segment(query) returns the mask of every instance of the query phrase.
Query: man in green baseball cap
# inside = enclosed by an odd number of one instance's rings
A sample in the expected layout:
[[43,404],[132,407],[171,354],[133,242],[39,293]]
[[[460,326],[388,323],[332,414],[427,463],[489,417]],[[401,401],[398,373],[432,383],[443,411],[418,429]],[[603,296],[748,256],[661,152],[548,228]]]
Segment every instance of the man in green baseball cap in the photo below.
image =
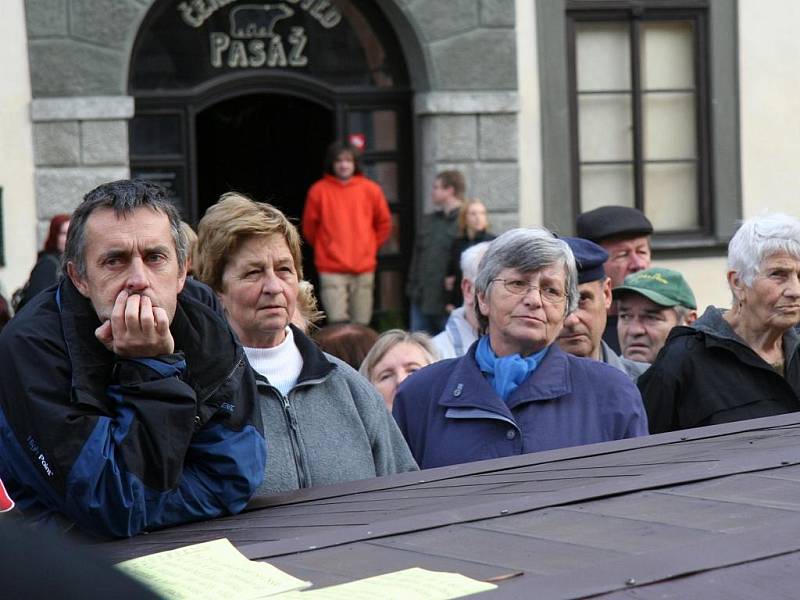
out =
[[697,318],[696,301],[692,290],[679,272],[664,268],[650,268],[632,274],[626,277],[623,284],[613,289],[613,297],[616,302],[619,318],[617,326],[622,355],[626,359],[652,363],[663,346],[671,329],[678,325],[691,325]]

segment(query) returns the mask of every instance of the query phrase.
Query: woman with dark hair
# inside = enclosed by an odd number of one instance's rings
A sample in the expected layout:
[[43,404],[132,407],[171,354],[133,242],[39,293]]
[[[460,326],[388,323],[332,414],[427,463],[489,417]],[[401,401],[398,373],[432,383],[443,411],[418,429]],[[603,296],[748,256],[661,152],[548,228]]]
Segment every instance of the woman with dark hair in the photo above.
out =
[[302,233],[314,250],[315,264],[320,276],[320,298],[329,323],[350,322],[368,325],[372,318],[374,279],[378,249],[389,237],[392,226],[391,216],[387,202],[379,185],[361,174],[358,150],[347,144],[333,143],[328,150],[323,178],[313,184],[308,193],[302,219]]
[[57,214],[51,219],[48,233],[43,250],[39,252],[37,262],[32,270],[28,281],[22,290],[21,295],[14,308],[17,311],[35,295],[58,282],[61,276],[61,257],[65,247],[70,218],[69,214]]
[[363,325],[352,323],[340,323],[325,326],[314,334],[313,339],[322,350],[342,360],[357,370],[378,338],[378,333],[373,329]]

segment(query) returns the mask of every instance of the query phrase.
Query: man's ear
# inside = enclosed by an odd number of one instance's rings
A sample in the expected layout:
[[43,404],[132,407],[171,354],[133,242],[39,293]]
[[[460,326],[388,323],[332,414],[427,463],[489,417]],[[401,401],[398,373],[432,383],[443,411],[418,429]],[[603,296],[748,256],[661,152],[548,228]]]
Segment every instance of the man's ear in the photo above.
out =
[[607,312],[612,305],[613,301],[613,296],[612,292],[611,279],[610,277],[606,277],[604,282],[602,291],[604,299],[604,305]]
[[177,292],[178,294],[183,290],[188,271],[187,270],[188,267],[186,263],[184,263],[182,270],[178,278],[178,285]]
[[74,263],[70,261],[67,264],[67,273],[72,283],[84,297],[89,298],[89,291],[87,283],[84,279],[79,276],[78,271]]
[[486,302],[485,295],[484,293],[478,292],[476,295],[479,310],[481,315],[488,317],[489,309],[488,302]]
[[466,278],[462,278],[461,283],[461,289],[463,300],[463,304],[470,306],[474,305],[475,301],[474,285],[472,281]]

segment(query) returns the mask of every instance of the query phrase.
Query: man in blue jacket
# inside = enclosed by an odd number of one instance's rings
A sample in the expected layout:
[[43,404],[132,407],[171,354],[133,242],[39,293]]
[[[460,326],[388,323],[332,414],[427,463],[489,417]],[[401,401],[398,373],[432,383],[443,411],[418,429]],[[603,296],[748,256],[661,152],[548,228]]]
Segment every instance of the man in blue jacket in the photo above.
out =
[[66,530],[73,527],[100,536],[131,536],[147,529],[239,512],[263,479],[266,450],[262,434],[253,426],[255,388],[240,347],[222,316],[209,305],[210,293],[201,284],[186,281],[187,242],[181,230],[179,216],[161,188],[138,180],[107,183],[90,192],[72,216],[64,258],[68,278],[34,298],[0,335],[0,475],[24,517]]

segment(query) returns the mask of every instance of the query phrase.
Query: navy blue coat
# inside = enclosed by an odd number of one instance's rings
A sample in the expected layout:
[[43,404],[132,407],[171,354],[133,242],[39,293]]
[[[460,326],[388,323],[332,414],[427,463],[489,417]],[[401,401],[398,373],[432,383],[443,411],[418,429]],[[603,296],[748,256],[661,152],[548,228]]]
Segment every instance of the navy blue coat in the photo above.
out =
[[540,365],[505,402],[498,396],[479,368],[475,359],[476,342],[465,356],[435,363],[415,373],[401,385],[394,400],[393,413],[420,468],[429,468],[566,447],[647,435],[648,425],[640,394],[626,374],[604,363],[567,354],[555,344],[551,345]]

